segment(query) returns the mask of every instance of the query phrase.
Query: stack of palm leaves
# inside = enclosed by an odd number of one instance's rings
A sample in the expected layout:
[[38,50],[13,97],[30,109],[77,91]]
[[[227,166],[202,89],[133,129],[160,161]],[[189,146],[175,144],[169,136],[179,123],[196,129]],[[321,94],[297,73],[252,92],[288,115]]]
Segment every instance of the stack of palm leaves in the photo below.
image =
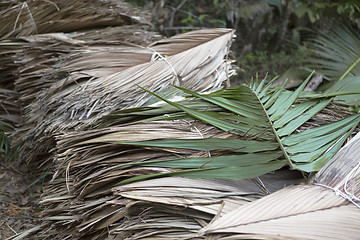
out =
[[[262,197],[283,187],[303,180],[300,172],[311,173],[319,170],[333,157],[360,122],[360,114],[352,114],[340,106],[331,103],[335,96],[351,92],[329,92],[325,94],[302,93],[310,77],[295,91],[285,91],[286,82],[276,89],[264,80],[256,81],[234,88],[219,90],[232,73],[227,57],[234,32],[229,29],[201,30],[158,41],[149,45],[139,38],[139,31],[124,26],[96,31],[66,34],[61,33],[32,35],[12,42],[5,40],[0,43],[5,49],[3,56],[12,51],[21,55],[18,62],[20,77],[15,83],[24,112],[25,122],[16,134],[18,142],[24,143],[30,160],[41,154],[48,154],[53,147],[55,170],[52,181],[45,187],[42,199],[44,224],[31,230],[29,235],[41,229],[40,236],[61,239],[142,239],[239,238],[232,233],[241,233],[243,237],[275,237],[300,237],[296,233],[290,234],[286,218],[304,223],[296,229],[302,231],[307,225],[306,218],[313,216],[323,218],[334,213],[341,218],[328,223],[342,223],[345,215],[353,219],[359,217],[345,201],[332,195],[332,190],[346,192],[347,199],[358,194],[357,182],[358,165],[342,179],[342,188],[325,170],[317,176],[318,185],[287,188],[267,197]],[[104,2],[92,1],[33,1],[20,3],[0,13],[9,20],[1,24],[2,38],[52,31],[68,32],[92,27],[117,26],[137,19],[121,11],[117,1],[106,1],[114,10],[97,7]],[[275,213],[273,203],[287,193],[303,194],[303,198],[295,197],[300,203],[289,213],[291,205],[279,204],[284,207]],[[271,231],[273,218],[280,218],[278,231]],[[240,221],[238,226],[229,225],[235,216]],[[20,45],[25,50],[22,54],[13,47]],[[320,236],[329,237],[324,232],[322,223]],[[11,71],[11,63],[1,59]],[[146,41],[153,41],[155,36],[150,34]],[[98,33],[110,37],[104,41]],[[270,210],[263,215],[263,205]],[[250,216],[249,211],[262,213]],[[250,218],[238,218],[237,213]],[[250,229],[244,229],[243,225],[252,225]],[[315,239],[311,233],[304,237]],[[19,73],[10,71],[13,77]]]
[[[16,91],[21,95],[14,93],[10,99],[15,100],[20,96],[20,104],[27,120],[30,116],[26,114],[29,104],[36,99],[37,93],[42,89],[50,87],[52,83],[59,79],[54,76],[47,75],[48,79],[39,79],[43,74],[56,68],[67,57],[74,57],[76,51],[82,48],[82,52],[86,51],[84,46],[95,45],[117,45],[121,42],[129,42],[146,45],[160,38],[153,33],[148,31],[149,25],[146,13],[138,11],[129,5],[121,1],[49,1],[36,0],[32,1],[0,1],[0,27],[1,31],[0,42],[1,87],[7,95],[14,90],[14,81],[19,78]],[[27,136],[21,136],[25,129],[17,131],[16,145],[21,145],[23,141],[28,140]],[[66,32],[77,31],[68,34],[58,33],[47,35],[32,35],[36,33],[60,32]]]
[[[97,124],[97,120],[116,110],[143,105],[151,99],[151,95],[141,90],[138,85],[152,90],[156,92],[164,91],[172,84],[180,85],[200,92],[213,91],[222,87],[224,81],[234,73],[229,68],[231,61],[226,59],[233,36],[233,31],[228,29],[213,29],[193,32],[158,41],[147,47],[131,44],[98,41],[90,42],[78,39],[62,34],[55,34],[37,35],[26,38],[30,45],[30,49],[25,55],[26,63],[20,69],[21,77],[16,83],[16,88],[20,94],[20,99],[24,106],[25,124],[23,128],[18,130],[18,142],[31,143],[30,150],[27,154],[47,152],[51,145],[51,139],[53,135],[64,130],[87,128]],[[177,92],[168,94],[176,96]]]
[[[78,39],[85,40],[86,44],[90,41],[125,41],[137,44],[146,44],[160,38],[154,36],[151,32],[145,31],[149,26],[147,13],[138,11],[122,1],[44,1],[40,0],[26,1],[10,0],[12,1],[1,1],[0,6],[1,29],[0,56],[2,77],[1,81],[5,80],[13,84],[14,76],[18,77],[17,69],[24,61],[18,54],[30,49],[36,48],[36,40],[32,39],[22,39],[22,37],[34,35],[36,33],[43,33],[66,32]],[[55,34],[53,37],[66,42],[67,37]],[[46,37],[39,37],[35,38],[45,42],[37,48],[46,46]],[[39,61],[38,67],[46,63]],[[37,57],[37,55],[32,55],[32,57]],[[25,62],[30,60],[26,58]],[[28,50],[25,54],[29,54]]]
[[137,23],[148,23],[145,13],[140,13],[139,11],[122,1],[109,0],[105,1],[87,0],[72,1],[68,0],[60,0],[44,1],[40,0],[28,1],[19,1],[11,1],[2,3],[4,6],[0,13],[1,18],[0,31],[1,32],[0,39],[27,36],[40,33],[57,32],[68,32],[79,31],[87,29],[102,28],[110,26],[114,26],[127,25]]
[[[171,122],[160,121],[148,123],[128,124],[79,133],[67,134],[59,138],[58,145],[59,150],[56,160],[58,167],[57,176],[46,190],[45,195],[42,200],[47,209],[44,213],[46,219],[51,221],[52,232],[63,234],[58,237],[63,239],[72,235],[85,238],[95,234],[97,237],[106,236],[109,229],[115,234],[120,236],[131,235],[144,236],[144,227],[150,232],[157,231],[159,235],[148,233],[152,235],[179,238],[194,236],[204,223],[209,222],[223,201],[227,202],[226,208],[242,205],[264,195],[265,189],[250,180],[245,180],[241,186],[235,186],[240,183],[210,180],[195,180],[179,178],[166,178],[148,182],[141,182],[144,186],[138,188],[147,192],[148,199],[137,199],[126,197],[125,189],[127,189],[127,194],[134,194],[137,188],[136,184],[125,186],[115,190],[110,190],[120,181],[145,174],[167,173],[172,172],[166,168],[154,167],[131,166],[135,163],[148,159],[175,159],[179,157],[202,156],[201,152],[192,150],[157,150],[129,147],[120,147],[113,141],[124,140],[145,140],[163,138],[201,139],[201,135],[186,122]],[[206,137],[219,135],[219,131],[212,127],[200,124],[197,128]],[[152,228],[161,222],[166,225],[160,227],[167,231]],[[137,224],[142,221],[146,223],[142,226]],[[124,196],[116,196],[118,194],[125,194]],[[189,210],[183,210],[188,206]]]
[[[102,119],[103,128],[65,134],[57,138],[56,173],[52,182],[46,189],[42,202],[47,209],[43,214],[52,227],[48,233],[55,234],[64,239],[74,237],[99,239],[108,236],[137,239],[159,239],[163,238],[186,239],[198,236],[199,230],[211,222],[213,218],[231,212],[235,209],[282,187],[275,183],[285,179],[277,172],[286,165],[307,172],[317,171],[333,156],[360,121],[359,114],[317,127],[311,127],[311,119],[331,102],[334,94],[301,94],[302,90],[310,77],[294,92],[284,90],[285,84],[277,89],[271,89],[271,83],[265,85],[265,80],[208,94],[200,94],[178,87],[192,97],[177,104],[157,95],[169,104],[164,106],[148,106],[117,111],[110,116]],[[294,183],[299,182],[299,176],[295,175],[290,182]],[[265,173],[277,171],[271,174]]]
[[[54,135],[65,130],[90,128],[99,124],[97,120],[116,110],[142,105],[151,101],[152,96],[140,89],[137,85],[159,92],[165,91],[167,96],[178,95],[178,91],[168,91],[167,88],[172,84],[184,86],[200,92],[209,92],[222,88],[223,84],[234,72],[229,69],[231,62],[227,57],[233,36],[233,30],[223,29],[202,30],[156,42],[146,47],[148,41],[152,41],[157,38],[154,34],[141,35],[144,31],[138,28],[120,27],[73,33],[30,34],[48,32],[82,30],[86,28],[118,25],[131,22],[134,18],[122,13],[118,7],[112,10],[107,7],[107,11],[97,6],[98,2],[67,2],[34,1],[21,3],[3,11],[1,15],[6,20],[2,26],[3,38],[25,36],[15,40],[3,40],[1,45],[4,55],[11,53],[20,55],[6,62],[5,69],[10,71],[14,64],[15,73],[21,75],[14,85],[19,94],[24,116],[24,123],[16,134],[18,144],[22,144],[30,157],[36,157],[36,154],[49,154],[49,150],[53,147],[51,140]],[[56,193],[62,195],[61,199],[70,199],[68,194],[61,191],[61,184]],[[106,178],[105,187],[112,186]],[[104,40],[98,34],[111,37]],[[73,233],[71,228],[63,234]],[[108,1],[112,4],[121,4],[114,1]],[[61,221],[70,221],[67,216]],[[92,235],[91,230],[84,235]],[[56,19],[48,22],[48,18]],[[44,202],[50,198],[44,197]],[[89,11],[84,11],[83,6]],[[41,162],[44,158],[38,158]],[[59,163],[59,175],[61,169]],[[85,15],[79,17],[80,13]]]

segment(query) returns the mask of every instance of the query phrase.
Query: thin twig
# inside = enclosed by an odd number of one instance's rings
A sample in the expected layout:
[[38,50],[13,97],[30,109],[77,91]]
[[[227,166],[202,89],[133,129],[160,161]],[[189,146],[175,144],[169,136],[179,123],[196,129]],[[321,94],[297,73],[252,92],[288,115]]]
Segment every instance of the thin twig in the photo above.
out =
[[267,194],[271,194],[271,193],[267,188],[260,178],[260,177],[255,178],[257,179],[258,183],[260,183],[261,187],[265,190]]
[[18,233],[7,223],[5,223],[9,229],[15,233],[17,236]]
[[207,29],[209,28],[201,27],[165,27],[162,29],[167,30],[196,30]]
[[225,56],[225,61],[226,77],[227,77],[226,82],[226,88],[230,88],[231,84],[230,85],[229,70],[228,68],[231,66],[231,62],[228,66],[228,55],[229,53],[228,50]]
[[175,14],[179,9],[180,11],[180,8],[184,5],[187,0],[183,0],[176,8],[173,8],[173,11],[172,11],[169,23],[170,26],[173,26],[174,18],[175,18]]

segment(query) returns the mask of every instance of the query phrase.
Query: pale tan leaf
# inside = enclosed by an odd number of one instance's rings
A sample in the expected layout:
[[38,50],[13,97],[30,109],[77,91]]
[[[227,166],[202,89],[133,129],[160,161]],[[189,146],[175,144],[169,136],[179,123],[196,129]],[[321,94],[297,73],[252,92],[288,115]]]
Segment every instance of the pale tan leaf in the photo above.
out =
[[[344,205],[342,206],[313,212],[309,212],[297,215],[293,215],[286,218],[274,218],[267,221],[261,221],[257,223],[251,223],[244,225],[239,225],[225,229],[224,230],[228,233],[238,233],[253,234],[254,239],[314,239],[325,239],[357,239],[360,233],[358,222],[360,215],[358,208],[352,205]],[[249,239],[247,235],[238,235],[234,234],[233,239]],[[223,232],[220,230],[215,230],[214,228],[213,232]],[[224,237],[218,239],[232,239]]]
[[[158,179],[144,181],[117,187],[113,189],[116,195],[132,199],[154,202],[191,208],[216,215],[221,207],[221,213],[226,213],[232,211],[237,207],[252,201],[260,196],[261,196],[265,193],[251,180],[237,181],[238,187],[227,185],[226,181],[206,180],[179,178],[162,178]],[[233,181],[229,181],[230,185]]]
[[360,197],[360,163],[359,159],[360,151],[360,133],[356,133],[358,134],[348,142],[316,175],[315,179],[315,183],[324,185],[334,189],[337,189],[348,195],[352,195]]

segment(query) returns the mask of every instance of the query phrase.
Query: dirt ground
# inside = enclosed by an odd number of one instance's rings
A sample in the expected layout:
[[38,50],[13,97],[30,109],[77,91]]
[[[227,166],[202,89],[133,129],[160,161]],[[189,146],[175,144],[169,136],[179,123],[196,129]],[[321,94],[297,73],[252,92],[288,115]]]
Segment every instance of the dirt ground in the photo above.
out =
[[38,219],[40,211],[37,205],[37,202],[41,193],[41,184],[38,183],[30,185],[40,177],[35,172],[30,170],[29,167],[23,164],[18,166],[18,164],[0,159],[0,239],[4,240],[5,239],[23,231],[31,228],[39,224],[39,220]]

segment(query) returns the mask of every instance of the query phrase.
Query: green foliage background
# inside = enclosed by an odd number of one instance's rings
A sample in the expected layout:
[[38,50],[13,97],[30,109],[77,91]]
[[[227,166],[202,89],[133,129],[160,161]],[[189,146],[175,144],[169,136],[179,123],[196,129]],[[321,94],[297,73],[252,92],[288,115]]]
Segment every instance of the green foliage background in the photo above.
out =
[[226,27],[236,29],[237,37],[233,45],[232,50],[239,67],[238,76],[233,82],[238,83],[248,80],[257,75],[263,77],[268,74],[272,77],[283,74],[292,66],[298,67],[303,65],[308,56],[306,40],[320,31],[327,31],[330,22],[346,22],[357,30],[360,28],[360,19],[359,2],[350,0],[343,1],[315,0],[317,1],[283,0],[204,0],[127,0],[130,2],[151,11],[155,28],[167,37],[178,33],[201,28]]

